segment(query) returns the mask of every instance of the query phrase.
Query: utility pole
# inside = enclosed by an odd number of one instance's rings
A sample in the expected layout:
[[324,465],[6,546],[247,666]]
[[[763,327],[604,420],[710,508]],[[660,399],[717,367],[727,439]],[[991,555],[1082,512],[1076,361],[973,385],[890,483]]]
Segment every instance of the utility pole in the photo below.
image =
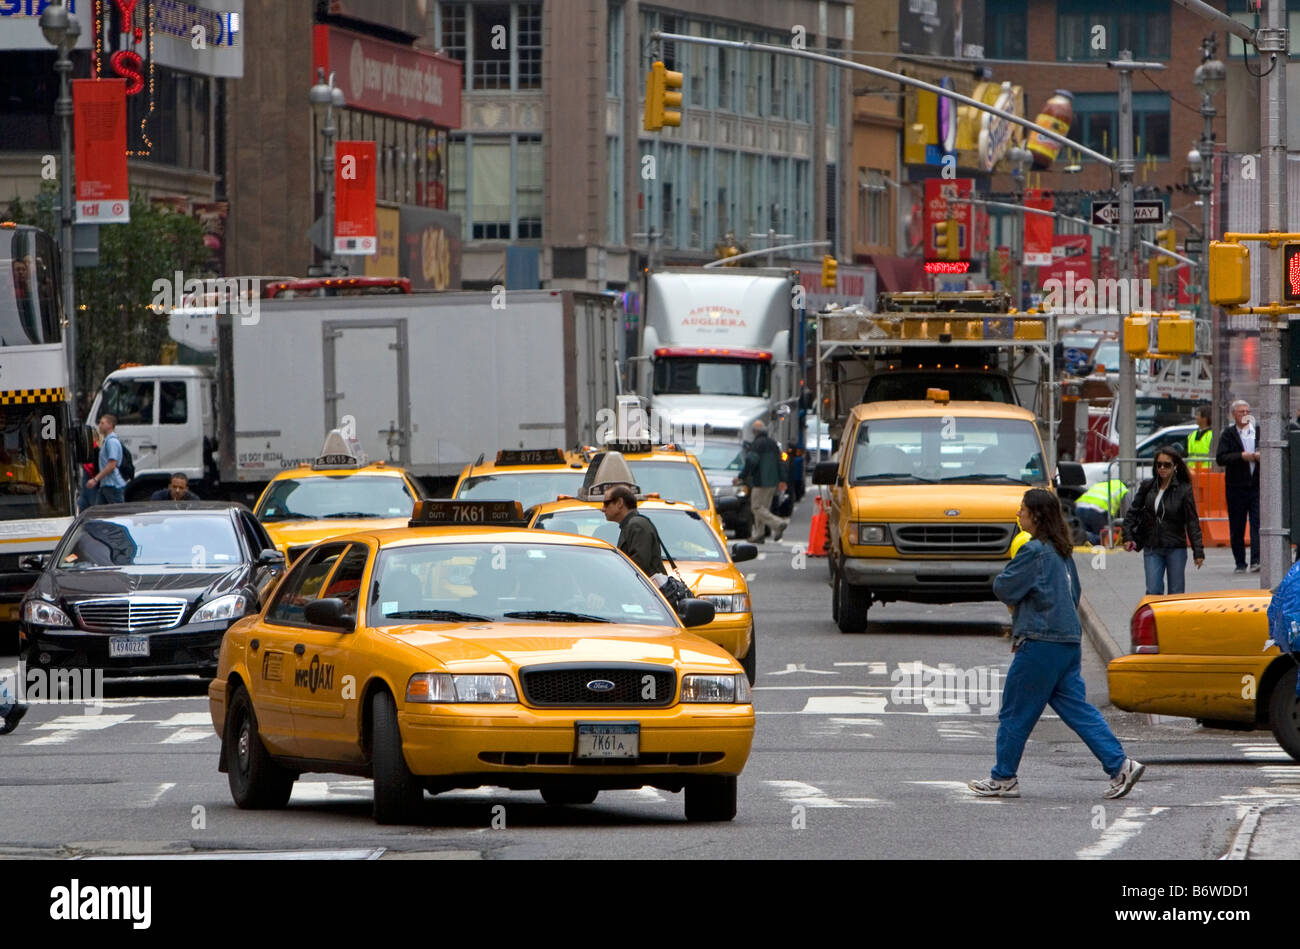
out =
[[1194,85],[1202,94],[1200,110],[1203,120],[1202,136],[1195,152],[1196,159],[1192,164],[1197,171],[1196,188],[1201,200],[1201,224],[1202,252],[1200,256],[1198,315],[1203,324],[1211,328],[1212,397],[1211,402],[1212,429],[1217,432],[1227,423],[1225,410],[1230,392],[1228,353],[1227,322],[1221,313],[1217,317],[1209,299],[1209,246],[1212,236],[1213,197],[1215,192],[1214,167],[1214,120],[1216,113],[1213,97],[1224,88],[1226,77],[1225,65],[1216,58],[1217,34],[1211,33],[1204,38],[1202,46],[1202,62],[1194,72]]
[[767,257],[767,267],[771,268],[775,266],[775,254],[778,239],[787,239],[795,236],[787,233],[778,233],[771,226],[765,234],[751,233],[750,238],[766,238],[768,250]]

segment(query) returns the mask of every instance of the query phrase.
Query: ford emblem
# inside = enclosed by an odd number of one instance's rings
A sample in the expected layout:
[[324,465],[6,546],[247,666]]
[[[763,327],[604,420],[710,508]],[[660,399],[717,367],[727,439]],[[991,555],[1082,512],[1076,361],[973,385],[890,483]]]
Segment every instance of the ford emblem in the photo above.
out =
[[598,679],[587,682],[586,686],[590,691],[597,692],[607,692],[615,689],[615,683],[609,680],[603,679]]
[[949,509],[944,512],[946,516],[954,517],[960,515],[960,511],[956,509]]

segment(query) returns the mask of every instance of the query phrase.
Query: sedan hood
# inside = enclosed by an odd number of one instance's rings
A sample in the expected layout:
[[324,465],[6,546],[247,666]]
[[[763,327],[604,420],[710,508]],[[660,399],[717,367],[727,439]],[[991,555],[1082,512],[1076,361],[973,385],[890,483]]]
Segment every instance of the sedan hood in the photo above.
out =
[[47,570],[33,587],[33,593],[49,599],[73,602],[97,598],[136,595],[160,595],[186,598],[189,602],[238,590],[243,584],[248,568],[244,564],[232,568],[224,566],[200,569],[149,567],[94,568],[78,570]]

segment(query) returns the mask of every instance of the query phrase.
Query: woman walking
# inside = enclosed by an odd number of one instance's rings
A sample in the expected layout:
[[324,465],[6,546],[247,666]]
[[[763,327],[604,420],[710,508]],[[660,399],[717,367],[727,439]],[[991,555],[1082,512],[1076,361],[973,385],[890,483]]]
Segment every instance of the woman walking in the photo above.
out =
[[1098,710],[1087,702],[1080,669],[1082,629],[1076,612],[1080,594],[1079,578],[1072,559],[1073,545],[1056,496],[1046,489],[1032,489],[1025,494],[1018,516],[1023,529],[1033,535],[994,582],[994,594],[1013,609],[1012,632],[1013,660],[1003,686],[996,746],[996,762],[990,777],[967,783],[978,796],[1019,797],[1017,771],[1027,740],[1047,705],[1084,741],[1111,778],[1103,797],[1117,799],[1127,794],[1142,775],[1145,767],[1128,756]]
[[1162,595],[1167,593],[1180,594],[1184,592],[1188,541],[1191,546],[1196,567],[1200,568],[1204,562],[1202,535],[1188,468],[1177,448],[1167,446],[1157,451],[1154,460],[1154,476],[1141,484],[1124,520],[1125,550],[1143,550],[1147,595]]

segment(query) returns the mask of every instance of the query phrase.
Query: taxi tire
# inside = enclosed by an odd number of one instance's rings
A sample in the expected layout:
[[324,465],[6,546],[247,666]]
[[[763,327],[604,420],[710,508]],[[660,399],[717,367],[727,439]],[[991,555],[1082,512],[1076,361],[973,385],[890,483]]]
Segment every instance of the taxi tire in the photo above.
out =
[[737,807],[737,784],[738,780],[736,776],[705,776],[693,779],[685,785],[685,816],[688,821],[697,822],[731,821],[735,818]]
[[1269,702],[1269,723],[1274,736],[1283,750],[1295,759],[1300,760],[1300,698],[1296,694],[1297,668],[1292,668],[1286,672],[1275,682]]
[[839,578],[832,565],[831,572],[832,600],[831,611],[833,621],[838,622],[839,614]]
[[[228,780],[233,800],[240,809],[281,809],[288,804],[297,774],[275,764],[260,739],[256,714],[247,690],[241,686],[236,686],[232,695],[226,726],[225,752],[227,756]],[[247,772],[240,766],[239,753],[241,738],[246,739],[247,753]]]
[[843,633],[862,633],[867,630],[869,610],[871,599],[869,590],[846,582],[837,574],[835,590],[836,596],[835,617],[838,628]]
[[756,677],[756,631],[751,630],[751,641],[749,649],[745,656],[740,658],[739,661],[747,676],[750,686],[754,684]]
[[411,772],[404,756],[394,697],[385,691],[378,691],[371,698],[373,790],[373,816],[377,824],[411,824],[417,822],[423,802],[424,789],[422,783]]
[[592,788],[546,788],[541,790],[541,794],[546,804],[554,806],[573,805],[585,805],[594,803],[598,796],[600,790]]

